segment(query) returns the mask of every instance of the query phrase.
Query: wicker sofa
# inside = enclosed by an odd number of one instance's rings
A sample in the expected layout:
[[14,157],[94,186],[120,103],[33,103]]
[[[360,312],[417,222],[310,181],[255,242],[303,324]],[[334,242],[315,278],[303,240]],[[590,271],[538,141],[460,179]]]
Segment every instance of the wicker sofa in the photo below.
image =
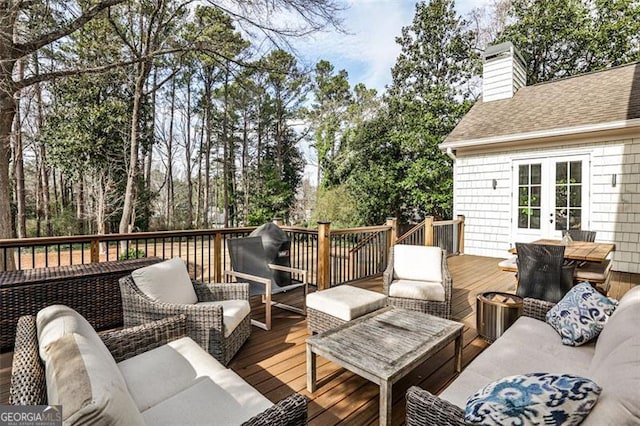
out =
[[595,406],[582,424],[586,426],[640,424],[640,331],[638,320],[640,316],[640,286],[636,286],[626,293],[595,342],[576,347],[563,345],[559,336],[553,328],[545,322],[546,312],[555,304],[525,297],[523,315],[494,343],[469,364],[463,372],[438,397],[421,388],[411,387],[407,393],[407,426],[430,424],[445,425],[464,425],[466,399],[484,386],[505,376],[538,372],[576,375],[589,378],[602,387],[602,392]]
[[10,403],[20,405],[49,404],[62,406],[64,424],[119,424],[123,425],[162,424],[187,424],[305,425],[307,416],[306,399],[297,393],[274,405],[232,371],[226,368],[187,336],[187,318],[182,314],[131,328],[99,334],[76,312],[64,305],[54,305],[40,311],[37,316],[24,316],[19,319],[12,370],[10,392]]

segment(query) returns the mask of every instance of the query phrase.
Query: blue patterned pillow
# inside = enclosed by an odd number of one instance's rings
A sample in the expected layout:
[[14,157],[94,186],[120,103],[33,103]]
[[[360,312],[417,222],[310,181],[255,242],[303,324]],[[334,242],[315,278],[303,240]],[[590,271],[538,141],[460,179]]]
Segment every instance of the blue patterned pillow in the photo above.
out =
[[480,425],[508,425],[512,426],[531,425],[577,425],[587,416],[595,404],[602,389],[595,383],[589,379],[565,374],[561,375],[542,373],[531,373],[523,375],[510,376],[489,384],[478,391],[468,399],[465,414],[465,420],[467,424]]
[[563,345],[579,346],[588,342],[599,335],[607,320],[617,306],[617,301],[604,296],[588,283],[582,282],[573,287],[546,315],[546,321],[560,334]]

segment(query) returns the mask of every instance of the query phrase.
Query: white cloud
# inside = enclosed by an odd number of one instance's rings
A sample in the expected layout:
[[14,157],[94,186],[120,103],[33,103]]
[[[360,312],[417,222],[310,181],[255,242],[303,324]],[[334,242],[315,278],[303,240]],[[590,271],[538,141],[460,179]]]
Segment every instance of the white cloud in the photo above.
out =
[[343,26],[347,34],[341,34],[334,31],[317,34],[305,40],[295,43],[297,51],[312,65],[322,58],[328,60],[339,69],[345,69],[349,72],[351,84],[362,82],[381,91],[391,78],[390,71],[401,48],[395,43],[395,39],[400,33],[402,27],[411,23],[415,3],[404,0],[350,0],[348,9],[344,14]]

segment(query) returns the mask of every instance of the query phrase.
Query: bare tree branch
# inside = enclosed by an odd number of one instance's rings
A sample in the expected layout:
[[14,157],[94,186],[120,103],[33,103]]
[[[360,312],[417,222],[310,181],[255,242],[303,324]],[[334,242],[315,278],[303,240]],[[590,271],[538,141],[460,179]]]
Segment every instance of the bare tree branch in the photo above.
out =
[[87,10],[79,16],[65,25],[55,30],[43,35],[36,39],[25,43],[16,43],[14,46],[15,51],[19,53],[19,58],[32,53],[45,46],[74,32],[91,20],[99,13],[103,10],[112,6],[125,2],[127,0],[102,0]]

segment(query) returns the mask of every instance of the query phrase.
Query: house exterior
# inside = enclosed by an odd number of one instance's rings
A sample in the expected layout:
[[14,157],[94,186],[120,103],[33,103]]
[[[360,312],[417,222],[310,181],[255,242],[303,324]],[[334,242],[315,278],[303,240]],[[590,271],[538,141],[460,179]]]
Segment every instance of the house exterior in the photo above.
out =
[[526,86],[524,69],[518,53],[509,42],[487,48],[483,72],[483,99],[477,102],[439,147],[454,160],[454,215],[465,215],[465,253],[505,258],[516,242],[527,242],[542,238],[561,238],[563,230],[572,228],[598,231],[596,241],[614,242],[613,269],[625,272],[640,273],[640,63],[636,63],[541,84]]

